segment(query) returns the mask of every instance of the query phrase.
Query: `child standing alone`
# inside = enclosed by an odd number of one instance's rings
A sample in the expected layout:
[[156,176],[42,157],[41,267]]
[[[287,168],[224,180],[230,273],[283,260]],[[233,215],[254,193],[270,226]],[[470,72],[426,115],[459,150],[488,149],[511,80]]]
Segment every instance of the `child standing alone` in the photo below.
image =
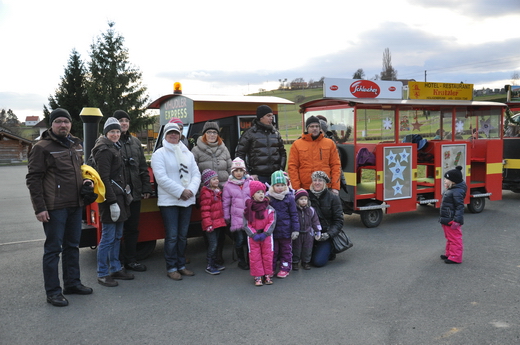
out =
[[296,208],[296,204],[294,196],[290,191],[287,185],[287,180],[282,170],[274,172],[271,176],[271,185],[268,192],[269,202],[276,212],[276,225],[273,232],[274,248],[273,271],[276,271],[276,265],[279,260],[280,266],[277,276],[279,278],[284,278],[288,276],[291,269],[292,259],[292,240],[291,235],[299,230],[298,214]]
[[224,218],[222,199],[222,192],[219,187],[219,183],[218,174],[209,168],[203,171],[201,178],[203,186],[200,192],[201,220],[201,224],[207,243],[207,266],[205,270],[208,274],[217,275],[226,267],[219,265],[216,261],[218,239],[221,231],[224,231],[226,224]]
[[464,222],[464,201],[466,194],[467,186],[462,177],[462,167],[458,166],[444,174],[444,185],[446,189],[443,195],[440,210],[440,217],[439,221],[442,225],[446,240],[445,254],[439,257],[447,264],[458,264],[462,263],[463,253],[463,244],[461,226]]
[[243,221],[244,209],[246,201],[251,198],[250,194],[249,185],[252,180],[250,176],[246,174],[246,168],[245,163],[241,158],[237,157],[232,161],[231,174],[224,186],[223,191],[223,198],[224,218],[230,226],[230,231],[232,235],[238,260],[238,267],[245,270],[249,270],[249,265],[245,258],[244,248],[247,237],[243,229]]
[[244,223],[243,227],[248,237],[250,268],[251,274],[254,278],[256,286],[263,286],[262,277],[263,275],[266,286],[272,284],[271,277],[273,273],[273,244],[271,235],[273,232],[276,222],[275,210],[269,204],[269,199],[265,197],[265,186],[262,182],[256,181],[251,181],[249,185],[251,198],[246,201],[246,205],[244,211]]
[[295,200],[297,205],[297,209],[300,227],[298,232],[292,232],[292,247],[293,251],[292,262],[292,270],[298,270],[299,261],[301,261],[303,270],[304,269],[309,271],[315,234],[320,237],[322,228],[319,221],[319,218],[314,208],[310,206],[308,199],[308,192],[303,189],[298,189],[295,194]]

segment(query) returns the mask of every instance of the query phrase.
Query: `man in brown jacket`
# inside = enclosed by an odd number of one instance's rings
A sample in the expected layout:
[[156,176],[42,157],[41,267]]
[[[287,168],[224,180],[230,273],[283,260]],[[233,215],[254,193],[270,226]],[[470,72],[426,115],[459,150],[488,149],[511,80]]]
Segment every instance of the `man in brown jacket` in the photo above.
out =
[[[54,306],[68,306],[68,301],[62,294],[92,294],[92,289],[83,285],[80,280],[79,257],[79,245],[81,233],[82,211],[83,201],[80,193],[84,183],[93,183],[89,180],[84,180],[82,176],[81,167],[83,163],[82,155],[83,151],[79,139],[70,134],[72,118],[66,109],[57,108],[50,113],[49,120],[51,128],[42,133],[41,139],[31,150],[28,157],[28,172],[26,179],[37,220],[42,222],[46,238],[44,245],[43,266],[43,271],[47,301]],[[62,259],[64,290],[60,285],[58,266],[61,252]]]

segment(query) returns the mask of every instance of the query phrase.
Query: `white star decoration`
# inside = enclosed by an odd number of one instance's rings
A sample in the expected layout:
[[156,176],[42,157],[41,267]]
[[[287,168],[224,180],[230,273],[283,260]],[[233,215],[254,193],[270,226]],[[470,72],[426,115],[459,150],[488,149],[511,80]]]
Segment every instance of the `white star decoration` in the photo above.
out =
[[396,154],[393,153],[392,150],[390,150],[388,155],[386,156],[387,160],[388,160],[387,165],[389,165],[396,162]]
[[394,195],[401,194],[402,196],[402,189],[403,185],[400,185],[398,181],[397,181],[395,185],[392,187],[394,190]]
[[400,158],[401,156],[400,162],[408,162],[408,158],[410,154],[411,153],[406,152],[406,149],[402,149],[404,150],[400,153],[399,152]]
[[489,137],[489,134],[490,130],[496,128],[492,126],[490,122],[491,118],[490,118],[485,121],[481,120],[480,121],[480,126],[479,131],[480,131],[484,133]]
[[383,120],[383,125],[384,129],[388,130],[392,128],[392,120],[388,117]]
[[456,124],[455,129],[456,133],[462,133],[464,129],[463,126],[464,126],[464,122],[462,121],[457,121]]
[[395,179],[399,179],[404,180],[403,173],[406,168],[406,166],[402,166],[401,167],[400,162],[396,161],[396,163],[394,167],[389,168],[389,169],[393,174],[392,179],[392,183]]

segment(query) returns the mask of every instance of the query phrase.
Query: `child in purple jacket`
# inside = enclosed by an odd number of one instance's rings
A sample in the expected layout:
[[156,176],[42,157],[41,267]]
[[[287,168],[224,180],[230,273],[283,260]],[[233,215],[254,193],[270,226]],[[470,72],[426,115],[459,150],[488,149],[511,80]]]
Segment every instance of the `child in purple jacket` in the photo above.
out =
[[320,237],[322,228],[319,221],[319,218],[314,208],[310,206],[308,199],[308,192],[303,189],[298,189],[295,194],[295,200],[296,202],[300,228],[299,231],[292,233],[292,269],[297,271],[300,260],[302,262],[302,269],[309,270],[315,234]]
[[292,259],[292,241],[291,237],[292,233],[299,230],[298,215],[294,196],[289,189],[287,185],[287,180],[282,170],[274,172],[271,176],[271,185],[268,194],[270,200],[269,202],[276,212],[276,225],[273,232],[274,248],[273,267],[273,271],[276,271],[277,260],[280,262],[280,268],[277,274],[277,278],[284,278],[288,276],[291,269]]
[[245,258],[244,249],[247,237],[243,229],[243,217],[246,200],[251,199],[249,185],[252,180],[248,174],[247,176],[245,163],[241,158],[237,157],[232,161],[231,174],[228,179],[223,188],[222,202],[223,204],[224,218],[230,226],[230,231],[232,235],[238,260],[238,267],[245,270],[249,270],[249,265]]

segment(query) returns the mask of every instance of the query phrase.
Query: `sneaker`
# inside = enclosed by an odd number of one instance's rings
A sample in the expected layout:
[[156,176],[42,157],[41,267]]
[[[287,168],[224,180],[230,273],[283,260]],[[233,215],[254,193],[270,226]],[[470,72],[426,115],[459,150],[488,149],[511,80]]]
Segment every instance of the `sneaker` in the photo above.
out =
[[217,263],[214,263],[213,267],[217,269],[219,271],[225,270],[225,266],[223,266]]
[[288,276],[289,274],[289,272],[287,271],[280,270],[277,275],[277,278],[281,278],[282,279]]
[[118,282],[114,280],[111,276],[106,276],[102,277],[98,277],[98,283],[104,286],[109,287],[114,287],[118,286]]
[[216,275],[220,274],[220,270],[213,266],[210,266],[208,265],[205,270],[206,273],[207,271],[207,273],[212,275]]
[[132,280],[134,279],[134,275],[130,273],[127,273],[125,269],[122,269],[122,270],[115,272],[110,275],[113,279],[126,280]]
[[174,272],[167,272],[167,276],[171,279],[176,280],[182,280],[182,278],[181,274],[177,271],[172,271]]
[[182,275],[187,276],[194,276],[195,274],[194,272],[189,270],[185,268],[177,271]]
[[262,278],[263,277],[255,277],[254,280],[255,286],[261,286],[263,285]]
[[268,285],[272,285],[273,283],[272,278],[271,280],[271,276],[267,275],[265,275],[265,284]]
[[249,270],[250,268],[247,262],[243,261],[239,261],[238,263],[238,267],[244,270]]
[[311,268],[310,263],[302,263],[302,268],[305,270],[310,270]]
[[299,264],[297,261],[296,263],[292,263],[292,270],[297,271],[299,270]]
[[440,259],[443,260],[449,259],[448,258],[448,256],[444,255],[440,255]]
[[144,265],[140,263],[136,262],[132,262],[125,265],[126,270],[127,269],[135,271],[142,272],[147,270],[147,267]]

